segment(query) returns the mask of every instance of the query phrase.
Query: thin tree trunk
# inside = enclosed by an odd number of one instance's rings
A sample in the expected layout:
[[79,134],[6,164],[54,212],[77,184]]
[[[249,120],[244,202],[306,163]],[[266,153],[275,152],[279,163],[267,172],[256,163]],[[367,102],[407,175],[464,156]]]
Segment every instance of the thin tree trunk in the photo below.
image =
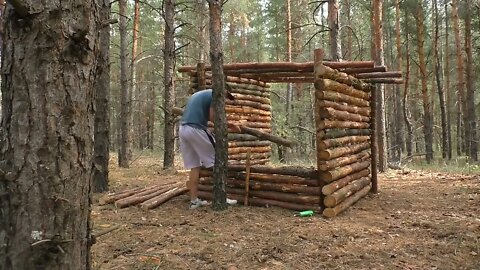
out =
[[214,196],[212,208],[215,210],[223,210],[227,208],[226,199],[226,187],[225,185],[227,177],[228,147],[225,107],[225,100],[223,62],[223,52],[221,35],[222,33],[221,10],[222,0],[208,0],[210,15],[210,56],[212,68],[213,83],[213,105],[215,109],[215,119],[214,117],[215,129],[214,127],[216,143],[215,151],[214,180],[213,196]]
[[[376,99],[378,105],[376,106],[377,112],[376,111],[377,120],[378,150],[378,168],[379,172],[384,172],[387,168],[386,134],[385,117],[385,109],[384,88],[383,84],[378,84],[376,92],[377,96]],[[372,2],[373,14],[373,34],[374,38],[373,47],[373,56],[376,66],[383,66],[384,64],[383,32],[382,22],[383,6],[383,0],[375,0]]]
[[[351,29],[347,29],[346,32],[347,37],[346,52],[345,56],[346,60],[352,61],[352,58],[353,42],[352,31]],[[345,11],[347,19],[347,25],[348,27],[352,27],[351,13],[351,0],[345,0]]]
[[[404,129],[402,118],[402,111],[403,113],[401,94],[401,85],[395,85],[394,96],[395,109],[394,113],[395,117],[395,142],[394,152],[398,162],[400,161],[401,155],[404,148],[404,143],[403,139]],[[400,16],[401,18],[400,9],[400,0],[396,0],[395,4],[396,16],[395,24],[396,40],[396,51],[397,55],[396,60],[396,64],[397,70],[402,70],[402,56],[401,39],[401,35]]]
[[[291,4],[290,0],[286,0],[286,10],[287,22],[286,26],[287,36],[287,45],[286,43],[287,50],[286,61],[291,63],[292,59],[292,23],[291,8]],[[285,109],[286,113],[285,118],[285,126],[289,126],[291,117],[292,111],[293,90],[292,83],[287,83]],[[279,153],[279,161],[282,163],[286,162],[286,152],[288,151],[285,147],[278,145]]]
[[426,160],[429,164],[433,159],[433,118],[431,108],[430,98],[428,88],[426,63],[424,49],[425,35],[424,16],[423,5],[419,4],[416,8],[417,42],[418,53],[419,59],[419,65],[421,81],[421,85],[422,97],[424,113],[423,125],[425,145],[426,151]]
[[340,61],[342,58],[341,51],[340,30],[339,9],[339,5],[338,0],[328,0],[328,25],[330,29],[329,33],[330,51],[330,56],[333,61]]
[[453,101],[452,92],[453,92],[450,87],[450,60],[449,37],[449,33],[450,31],[448,21],[449,21],[448,16],[448,0],[445,0],[445,59],[444,58],[445,67],[444,73],[445,79],[446,101],[447,118],[446,120],[447,132],[447,156],[450,161],[452,158],[452,148],[453,150],[452,141],[452,122],[451,118],[452,114],[452,99]]
[[452,0],[452,11],[453,27],[455,39],[456,55],[456,73],[457,81],[456,88],[459,99],[457,103],[457,154],[460,155],[462,154],[462,149],[465,150],[465,132],[462,131],[462,115],[465,116],[466,112],[464,104],[465,104],[465,83],[464,74],[465,70],[463,61],[462,50],[460,35],[460,31],[458,11],[458,0]]
[[126,8],[127,0],[119,0],[119,21],[120,43],[120,64],[121,104],[119,123],[120,123],[120,137],[118,159],[119,167],[128,168],[131,157],[131,130],[130,132],[131,124],[131,102],[130,97],[131,97],[129,89],[127,71],[128,67],[127,60],[127,35],[126,12]]
[[164,115],[165,122],[164,129],[164,161],[163,163],[164,169],[174,167],[175,133],[175,116],[171,110],[175,105],[175,88],[174,79],[175,57],[175,47],[174,36],[175,28],[174,24],[175,16],[175,0],[164,0],[165,24],[164,37],[165,41],[164,56],[164,88],[165,86],[164,105],[165,110]]
[[97,62],[97,75],[95,78],[95,91],[96,95],[95,100],[96,105],[95,120],[94,154],[93,179],[92,188],[94,192],[103,192],[108,190],[109,157],[110,121],[109,103],[110,99],[110,65],[109,60],[110,32],[110,15],[111,11],[110,4],[100,0],[98,1],[101,26],[99,34],[99,52]]
[[[407,156],[412,156],[413,152],[413,130],[411,121],[410,116],[411,115],[408,108],[408,98],[410,75],[410,60],[409,39],[410,35],[409,35],[408,31],[405,31],[406,57],[406,65],[404,89],[403,100],[403,115],[407,131],[406,138],[406,146]],[[409,20],[408,16],[409,12],[407,10],[405,13],[405,28],[408,29],[408,20]]]
[[[141,138],[142,134],[141,125],[143,121],[139,120],[142,118],[141,112],[141,104],[137,101],[141,100],[140,95],[137,90],[137,67],[136,63],[139,49],[138,48],[138,39],[140,21],[139,10],[139,0],[134,0],[134,13],[132,31],[132,50],[130,66],[130,85],[129,100],[131,101],[130,110],[131,110],[130,117],[133,118],[129,121],[132,125],[132,137],[136,139],[131,142],[132,147],[142,148]],[[134,123],[133,119],[138,119]]]
[[439,35],[439,23],[438,5],[437,0],[433,0],[435,17],[434,22],[434,38],[433,42],[434,50],[434,67],[436,83],[438,93],[439,97],[439,103],[441,114],[442,138],[442,155],[443,159],[446,159],[448,155],[448,134],[446,110],[445,96],[441,81],[441,74],[442,74],[440,58],[438,45]]
[[8,4],[5,11],[4,32],[4,50],[2,56],[2,104],[3,110],[0,132],[1,145],[0,160],[0,268],[5,270],[22,269],[90,269],[91,224],[90,219],[90,193],[93,161],[94,137],[95,78],[97,70],[96,61],[99,52],[100,14],[95,1],[64,0],[61,5],[43,1],[20,1],[21,5]]
[[465,26],[465,38],[466,62],[466,98],[465,102],[466,112],[465,123],[466,137],[467,149],[469,150],[468,155],[472,160],[477,161],[478,159],[478,154],[476,125],[475,106],[475,87],[474,85],[475,79],[473,71],[472,39],[471,22],[471,9],[473,8],[471,0],[466,0],[465,3],[466,7]]

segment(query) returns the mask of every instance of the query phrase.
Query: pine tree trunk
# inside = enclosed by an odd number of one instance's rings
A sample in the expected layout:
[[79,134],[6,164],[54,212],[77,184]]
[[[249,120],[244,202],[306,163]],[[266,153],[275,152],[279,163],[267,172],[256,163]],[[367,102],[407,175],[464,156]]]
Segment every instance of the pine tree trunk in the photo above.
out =
[[438,5],[437,0],[433,0],[434,10],[434,28],[434,38],[433,42],[434,50],[434,68],[436,84],[439,97],[439,103],[441,115],[442,137],[442,155],[443,159],[446,159],[448,155],[448,135],[447,120],[446,111],[445,96],[444,91],[442,86],[441,77],[442,72],[438,45],[439,35],[439,23]]
[[175,29],[174,21],[175,9],[175,0],[164,0],[165,14],[165,26],[164,37],[165,41],[164,56],[164,85],[165,89],[164,104],[165,112],[164,116],[165,120],[164,131],[164,164],[163,162],[164,169],[174,167],[175,133],[175,116],[171,110],[175,105],[175,90],[174,77],[175,55],[174,33]]
[[472,160],[477,161],[478,159],[478,153],[476,124],[475,107],[475,86],[474,84],[475,80],[473,70],[472,40],[471,21],[471,9],[473,8],[471,0],[466,0],[465,3],[466,7],[465,26],[465,36],[466,64],[466,98],[465,102],[466,112],[465,123],[466,137],[467,149],[469,150],[468,155]]
[[127,35],[126,12],[127,0],[119,0],[119,21],[120,43],[120,65],[121,103],[119,123],[120,132],[119,137],[120,137],[118,158],[119,166],[125,168],[129,167],[131,156],[131,130],[130,132],[131,124],[131,104],[129,87],[128,82],[128,75],[127,71],[128,67],[127,58]]
[[[138,39],[140,20],[139,11],[139,0],[134,0],[134,11],[132,31],[132,51],[130,65],[130,79],[129,83],[130,93],[129,91],[130,109],[131,113],[130,114],[131,119],[130,120],[132,131],[131,129],[132,134],[131,135],[134,139],[131,143],[131,147],[134,148],[136,147],[142,149],[142,141],[141,139],[142,135],[141,126],[143,121],[140,119],[143,117],[140,111],[142,106],[138,100],[141,100],[140,94],[137,89],[137,68],[138,46]],[[133,121],[134,118],[137,121]]]
[[110,62],[109,58],[110,36],[110,17],[111,9],[109,4],[102,1],[98,1],[101,26],[99,40],[99,52],[97,62],[97,75],[95,79],[95,91],[96,95],[95,100],[96,104],[95,119],[94,155],[93,178],[92,188],[94,192],[103,192],[108,190],[108,176],[109,170],[108,166],[109,162],[110,111],[109,107],[110,97]]
[[[408,107],[408,98],[410,75],[410,60],[409,39],[410,35],[409,35],[408,31],[405,31],[406,56],[406,65],[405,78],[403,98],[403,115],[407,131],[406,136],[406,146],[407,156],[412,156],[413,152],[413,129],[410,117],[410,113]],[[405,13],[405,18],[406,28],[408,28],[408,10]]]
[[417,44],[419,60],[419,65],[421,81],[421,86],[423,106],[424,114],[423,125],[426,154],[426,160],[429,164],[433,159],[433,118],[431,109],[431,105],[429,97],[429,92],[427,86],[428,82],[427,81],[428,76],[427,72],[425,56],[424,49],[425,35],[424,16],[423,5],[419,4],[417,8],[416,18],[417,32]]
[[7,5],[5,12],[4,50],[2,54],[2,100],[3,110],[0,132],[1,145],[0,158],[0,268],[5,270],[20,269],[89,269],[91,240],[90,229],[90,195],[94,142],[94,121],[96,62],[99,52],[100,14],[96,2],[89,0],[63,0],[62,4],[42,1],[22,1]]
[[214,119],[215,125],[215,140],[216,138],[214,176],[213,204],[212,206],[214,210],[223,210],[227,208],[226,199],[226,188],[228,153],[227,149],[228,147],[225,107],[225,100],[223,64],[223,52],[221,35],[222,31],[221,12],[222,0],[208,0],[210,15],[210,56],[212,68],[213,82],[213,106],[215,109],[215,115]]
[[335,61],[339,61],[342,59],[341,50],[340,32],[339,17],[340,17],[339,12],[339,5],[338,0],[328,0],[328,24],[330,31],[329,30],[330,53],[331,60]]
[[444,74],[445,79],[446,101],[446,111],[447,118],[446,116],[447,136],[447,156],[450,161],[452,158],[452,152],[453,147],[452,142],[452,122],[451,118],[452,114],[452,100],[453,100],[451,87],[450,82],[450,61],[449,38],[449,33],[450,31],[448,21],[449,21],[448,16],[448,4],[446,0],[445,3],[445,50],[444,57],[445,57],[444,61],[445,65]]
[[[402,113],[403,111],[401,93],[401,85],[395,85],[394,96],[395,112],[394,110],[395,128],[395,141],[394,152],[399,162],[404,148],[404,142],[403,137],[404,131],[404,127],[402,119]],[[395,24],[396,40],[396,51],[397,55],[396,60],[396,64],[397,70],[402,70],[402,60],[401,35],[400,16],[401,18],[400,9],[400,0],[396,0],[395,4],[396,16]]]

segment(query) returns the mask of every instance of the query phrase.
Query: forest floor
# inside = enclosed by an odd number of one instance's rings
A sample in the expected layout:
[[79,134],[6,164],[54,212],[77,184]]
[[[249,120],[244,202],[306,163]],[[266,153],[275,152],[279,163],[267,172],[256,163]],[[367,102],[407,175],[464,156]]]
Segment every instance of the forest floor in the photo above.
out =
[[[188,210],[189,200],[187,195],[181,195],[150,211],[144,211],[136,207],[117,209],[112,205],[100,206],[97,201],[102,195],[95,195],[92,213],[94,233],[116,226],[120,227],[108,234],[98,237],[97,242],[92,248],[94,269],[301,269],[480,269],[480,176],[448,174],[409,170],[397,170],[380,175],[379,184],[380,193],[368,196],[335,218],[327,219],[319,215],[311,217],[296,217],[294,211],[272,208],[234,206],[223,212],[214,212],[210,207]],[[174,180],[186,182],[187,176],[186,172],[163,171],[161,161],[152,157],[142,157],[134,162],[129,170],[116,167],[116,161],[111,161],[110,181],[111,191],[119,191],[138,186],[145,186]]]

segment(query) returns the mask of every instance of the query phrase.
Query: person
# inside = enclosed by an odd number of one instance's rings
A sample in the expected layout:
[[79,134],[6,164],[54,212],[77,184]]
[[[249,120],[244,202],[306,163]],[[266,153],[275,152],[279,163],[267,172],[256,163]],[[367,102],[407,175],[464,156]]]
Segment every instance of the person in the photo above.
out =
[[[201,167],[210,168],[214,166],[215,158],[215,142],[214,138],[208,129],[208,121],[214,122],[214,110],[212,106],[212,88],[195,92],[189,99],[186,105],[180,122],[179,135],[180,151],[182,155],[185,169],[190,170],[189,175],[189,180],[187,183],[190,193],[190,209],[194,209],[208,204],[208,202],[198,198],[198,191],[199,173]],[[228,127],[235,131],[240,132],[240,128],[236,124],[228,123]],[[226,96],[231,100],[235,99],[233,95],[226,89]],[[236,201],[227,198],[227,204],[236,204]]]

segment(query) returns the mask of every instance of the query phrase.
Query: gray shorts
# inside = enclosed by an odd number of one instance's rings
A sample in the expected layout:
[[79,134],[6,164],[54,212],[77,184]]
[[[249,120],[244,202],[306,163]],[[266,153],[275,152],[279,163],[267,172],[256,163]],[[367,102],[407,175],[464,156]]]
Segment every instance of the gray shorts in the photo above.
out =
[[[186,125],[181,125],[179,129],[179,137],[180,149],[183,159],[185,168],[190,169],[203,166],[209,168],[214,166],[215,158],[215,151],[214,147],[207,134],[208,131],[203,130],[199,129]],[[212,140],[214,140],[212,135],[210,134]]]

